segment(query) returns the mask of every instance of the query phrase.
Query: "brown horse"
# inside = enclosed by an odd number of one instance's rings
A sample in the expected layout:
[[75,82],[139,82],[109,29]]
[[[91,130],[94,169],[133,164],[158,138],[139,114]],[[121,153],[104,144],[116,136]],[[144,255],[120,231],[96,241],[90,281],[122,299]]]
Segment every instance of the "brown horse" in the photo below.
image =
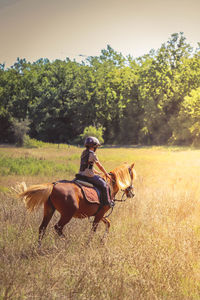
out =
[[[24,199],[26,206],[29,211],[32,211],[43,204],[44,206],[44,214],[42,222],[39,228],[39,245],[40,245],[47,226],[56,210],[60,213],[61,217],[57,224],[54,227],[57,233],[61,236],[63,235],[62,231],[64,226],[70,221],[72,217],[79,218],[94,216],[93,226],[92,227],[93,231],[96,231],[98,224],[101,220],[105,223],[107,233],[110,226],[110,221],[103,215],[111,208],[107,205],[101,206],[96,203],[92,204],[87,201],[83,195],[80,187],[72,182],[57,182],[56,184],[52,183],[40,184],[31,186],[27,189],[25,185],[23,186],[23,192],[19,193],[19,197]],[[114,169],[110,174],[112,179],[108,179],[108,183],[110,187],[112,200],[119,190],[123,190],[127,198],[133,197],[134,195],[133,181],[136,177],[136,172],[134,168],[134,163],[130,165],[125,164]]]

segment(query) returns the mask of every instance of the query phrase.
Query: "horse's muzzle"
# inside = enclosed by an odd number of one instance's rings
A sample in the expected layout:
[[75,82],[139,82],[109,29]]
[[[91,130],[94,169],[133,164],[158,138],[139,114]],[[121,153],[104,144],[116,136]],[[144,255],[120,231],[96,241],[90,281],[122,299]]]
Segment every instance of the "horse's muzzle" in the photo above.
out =
[[132,186],[128,187],[126,190],[126,194],[127,198],[133,198],[135,195],[134,187]]

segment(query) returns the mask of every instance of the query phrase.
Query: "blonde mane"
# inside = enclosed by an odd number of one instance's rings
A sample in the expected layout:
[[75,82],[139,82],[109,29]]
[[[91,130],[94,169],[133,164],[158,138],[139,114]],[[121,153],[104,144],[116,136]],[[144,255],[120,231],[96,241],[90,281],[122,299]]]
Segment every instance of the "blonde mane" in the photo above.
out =
[[[130,186],[132,181],[131,182],[131,177],[129,171],[129,167],[131,167],[127,164],[124,164],[120,166],[115,168],[111,173],[115,174],[116,182],[119,188],[124,190]],[[132,169],[133,173],[133,177],[134,179],[136,178],[136,174],[135,170]]]

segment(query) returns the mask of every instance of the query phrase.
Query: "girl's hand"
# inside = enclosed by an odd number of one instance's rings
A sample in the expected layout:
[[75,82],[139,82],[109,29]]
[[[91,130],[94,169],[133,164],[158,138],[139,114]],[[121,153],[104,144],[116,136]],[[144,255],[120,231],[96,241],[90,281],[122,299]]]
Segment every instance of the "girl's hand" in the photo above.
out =
[[107,180],[108,177],[111,181],[112,179],[112,178],[107,172],[105,175]]
[[98,171],[95,169],[94,168],[94,173],[98,175],[102,176],[102,173]]

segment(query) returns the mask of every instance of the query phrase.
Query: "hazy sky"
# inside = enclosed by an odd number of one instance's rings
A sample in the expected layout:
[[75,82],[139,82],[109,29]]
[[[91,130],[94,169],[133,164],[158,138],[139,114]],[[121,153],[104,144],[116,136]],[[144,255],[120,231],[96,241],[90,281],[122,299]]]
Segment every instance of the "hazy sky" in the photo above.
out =
[[71,58],[80,59],[79,55],[93,56],[99,55],[101,50],[106,48],[107,44],[124,55],[130,55],[137,57],[147,53],[153,48],[158,49],[162,43],[167,41],[171,34],[177,32],[184,32],[188,42],[194,47],[197,47],[197,42],[200,42],[200,0],[86,0],[0,0],[0,63],[6,63],[6,68],[14,63],[17,57],[24,58],[32,62],[40,58],[59,59]]

